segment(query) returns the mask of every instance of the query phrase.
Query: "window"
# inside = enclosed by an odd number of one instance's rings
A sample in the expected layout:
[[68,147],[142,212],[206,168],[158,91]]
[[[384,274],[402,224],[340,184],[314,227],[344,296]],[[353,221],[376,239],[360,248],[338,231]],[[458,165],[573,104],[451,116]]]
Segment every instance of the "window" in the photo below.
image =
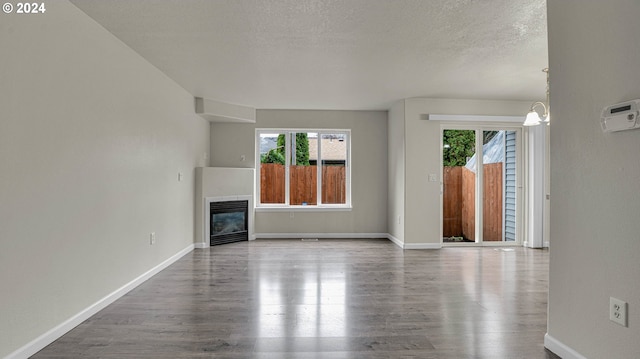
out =
[[259,173],[257,177],[258,207],[267,208],[350,208],[350,130],[321,130],[261,129],[256,131],[256,167]]

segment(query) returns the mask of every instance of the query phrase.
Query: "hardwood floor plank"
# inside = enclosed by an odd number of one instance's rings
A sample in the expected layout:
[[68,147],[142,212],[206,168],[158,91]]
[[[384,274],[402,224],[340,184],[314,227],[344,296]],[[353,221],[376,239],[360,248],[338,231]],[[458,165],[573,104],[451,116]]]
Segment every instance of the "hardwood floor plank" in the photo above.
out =
[[290,240],[262,240],[229,244],[194,251],[118,300],[36,354],[33,358],[301,358],[558,358],[542,346],[546,327],[548,251],[516,248],[512,251],[469,247],[403,251],[387,240],[346,240],[305,242]]

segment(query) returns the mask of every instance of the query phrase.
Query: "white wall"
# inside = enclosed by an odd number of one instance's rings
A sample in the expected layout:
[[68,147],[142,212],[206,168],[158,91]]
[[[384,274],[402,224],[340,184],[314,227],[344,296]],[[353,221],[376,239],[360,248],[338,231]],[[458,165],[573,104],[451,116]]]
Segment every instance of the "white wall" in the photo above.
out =
[[[171,256],[193,244],[194,168],[202,154],[208,151],[209,123],[194,115],[194,98],[67,1],[49,1],[45,15],[0,14],[0,229],[0,357],[4,357],[84,309]],[[149,234],[156,231],[157,245],[149,246]],[[184,174],[183,182],[176,181],[178,171]]]
[[[551,245],[548,344],[561,344],[589,358],[638,358],[640,351],[640,171],[640,130],[604,134],[599,127],[599,116],[604,106],[640,97],[640,20],[640,3],[636,0],[594,1],[548,1],[548,22],[552,111],[551,144]],[[609,321],[608,305],[610,296],[629,302],[629,327],[625,328]]]
[[394,104],[389,112],[388,129],[388,188],[388,201],[389,205],[388,214],[388,224],[389,234],[400,243],[404,243],[405,191],[405,101],[401,100]]
[[[387,111],[319,111],[297,110],[257,110],[257,124],[214,123],[211,127],[211,165],[219,167],[255,167],[255,128],[312,128],[351,129],[352,163],[352,200],[353,210],[348,212],[295,212],[293,220],[288,212],[256,212],[255,234],[295,233],[387,233]],[[246,156],[245,162],[240,161],[242,155]]]
[[[434,121],[426,120],[428,114],[516,116],[524,116],[529,110],[531,102],[511,101],[492,101],[414,98],[404,100],[405,104],[405,191],[406,195],[405,206],[404,239],[405,244],[411,244],[423,246],[429,248],[437,247],[441,242],[440,233],[440,214],[441,210],[440,199],[440,121]],[[435,174],[439,177],[437,182],[428,182],[428,174]]]

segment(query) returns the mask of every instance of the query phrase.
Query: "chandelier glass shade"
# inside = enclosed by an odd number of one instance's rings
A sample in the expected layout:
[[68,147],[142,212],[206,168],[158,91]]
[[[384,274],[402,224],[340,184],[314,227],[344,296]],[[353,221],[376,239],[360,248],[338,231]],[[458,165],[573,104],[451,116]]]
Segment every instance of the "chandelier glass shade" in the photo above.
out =
[[[531,106],[530,112],[526,116],[523,126],[534,126],[539,125],[543,123],[550,124],[549,101],[549,69],[545,67],[542,71],[546,73],[547,80],[546,95],[546,103],[538,101],[533,103]],[[542,107],[543,111],[542,117],[540,117],[540,114],[536,111],[536,107]]]

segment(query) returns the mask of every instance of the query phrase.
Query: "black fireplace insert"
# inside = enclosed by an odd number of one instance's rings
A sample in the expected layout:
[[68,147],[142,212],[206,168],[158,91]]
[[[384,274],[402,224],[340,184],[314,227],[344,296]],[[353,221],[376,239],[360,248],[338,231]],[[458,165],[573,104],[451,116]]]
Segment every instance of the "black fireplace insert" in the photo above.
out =
[[248,200],[241,200],[237,201],[225,201],[211,202],[210,207],[210,244],[211,246],[242,241],[248,241]]

